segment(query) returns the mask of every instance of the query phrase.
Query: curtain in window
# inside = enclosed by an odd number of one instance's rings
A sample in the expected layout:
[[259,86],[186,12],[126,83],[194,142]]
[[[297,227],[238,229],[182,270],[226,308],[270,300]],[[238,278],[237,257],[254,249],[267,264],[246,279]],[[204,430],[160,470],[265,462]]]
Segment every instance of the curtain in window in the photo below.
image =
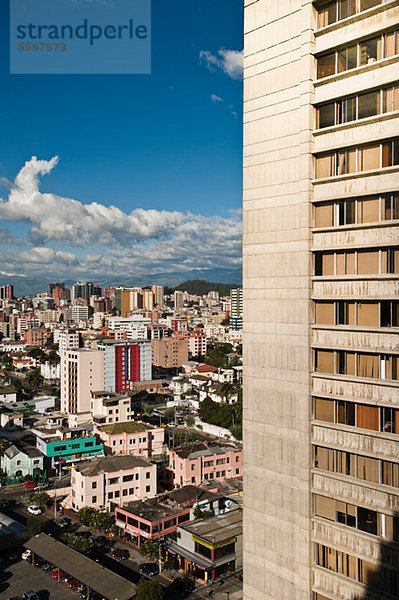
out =
[[375,222],[379,221],[379,201],[378,197],[358,202],[358,222],[361,223]]
[[355,353],[346,352],[346,374],[349,375],[355,375]]
[[326,77],[335,74],[335,52],[327,55],[319,58],[317,61],[317,77],[320,78]]
[[390,57],[395,55],[395,42],[396,32],[391,32],[386,34],[385,35],[385,57]]
[[334,401],[329,400],[320,398],[315,398],[315,419],[328,422],[334,422]]
[[378,303],[358,303],[357,308],[357,324],[360,326],[379,326],[379,307]]
[[334,471],[334,451],[330,449],[326,448],[319,447],[315,446],[315,465],[317,468],[326,470],[330,471]]
[[347,302],[346,305],[346,324],[350,325],[355,324],[355,303],[353,302]]
[[326,351],[316,350],[316,372],[330,373],[334,373],[334,351]]
[[359,275],[366,274],[379,274],[379,254],[378,249],[374,251],[358,252],[357,259],[357,272]]
[[316,179],[330,177],[334,174],[333,169],[334,155],[332,154],[321,156],[316,158]]
[[315,515],[334,521],[335,521],[335,502],[333,499],[322,496],[316,494],[314,495],[315,501]]
[[365,354],[357,354],[357,374],[359,377],[378,378],[379,374],[379,360],[377,355]]
[[361,11],[366,10],[373,7],[378,5],[381,4],[382,0],[360,0],[360,9]]
[[315,305],[315,324],[334,324],[335,320],[334,315],[334,303],[330,302],[326,303],[316,302]]
[[378,407],[371,406],[359,404],[357,407],[357,426],[360,428],[370,429],[371,430],[378,431],[379,427],[378,420]]
[[323,276],[328,275],[334,275],[334,256],[331,252],[331,254],[323,254],[322,257],[322,274]]
[[363,171],[371,170],[380,168],[380,145],[376,143],[376,145],[364,147],[359,149],[360,161],[360,170]]
[[372,482],[379,483],[379,464],[378,460],[362,456],[358,456],[357,461],[357,476],[361,479]]
[[317,205],[315,208],[315,227],[328,227],[333,225],[333,204],[326,205]]
[[392,142],[386,142],[382,144],[382,167],[387,167],[392,166]]

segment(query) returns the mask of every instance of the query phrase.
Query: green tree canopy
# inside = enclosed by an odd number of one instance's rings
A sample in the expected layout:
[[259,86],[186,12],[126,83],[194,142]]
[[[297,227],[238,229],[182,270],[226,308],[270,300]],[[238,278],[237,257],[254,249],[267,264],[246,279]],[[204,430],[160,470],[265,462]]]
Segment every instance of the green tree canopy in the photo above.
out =
[[63,542],[71,548],[83,554],[90,554],[93,548],[92,542],[88,539],[82,536],[78,536],[71,533],[63,533],[60,538],[62,542]]
[[80,524],[85,526],[89,526],[92,525],[92,522],[97,512],[95,508],[89,507],[84,507],[78,511],[77,516]]
[[140,552],[143,556],[147,556],[151,559],[153,560],[157,560],[159,556],[159,542],[155,540],[147,540],[142,543],[140,548]]
[[190,428],[194,427],[195,423],[195,420],[194,416],[190,415],[187,415],[184,420],[185,420],[185,422],[186,426]]
[[40,508],[44,509],[47,507],[51,506],[53,502],[53,499],[45,492],[37,492],[32,496],[32,500],[34,504],[37,504]]
[[165,591],[161,584],[156,580],[152,580],[144,578],[141,578],[137,586],[136,593],[136,600],[163,600],[165,596]]

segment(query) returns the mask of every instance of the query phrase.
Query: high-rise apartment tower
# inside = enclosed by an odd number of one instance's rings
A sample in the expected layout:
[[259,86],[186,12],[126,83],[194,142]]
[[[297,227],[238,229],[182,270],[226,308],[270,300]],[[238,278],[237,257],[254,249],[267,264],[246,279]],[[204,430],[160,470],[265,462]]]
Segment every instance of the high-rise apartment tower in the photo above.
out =
[[244,143],[244,600],[380,600],[399,597],[399,383],[398,378],[399,202],[399,1],[395,0],[335,0],[315,2],[308,0],[245,0]]

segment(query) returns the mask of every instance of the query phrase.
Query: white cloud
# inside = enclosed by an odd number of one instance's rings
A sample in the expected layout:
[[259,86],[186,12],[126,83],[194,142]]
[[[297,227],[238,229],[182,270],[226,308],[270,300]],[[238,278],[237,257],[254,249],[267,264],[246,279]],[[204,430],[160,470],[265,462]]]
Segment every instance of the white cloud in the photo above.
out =
[[216,103],[219,102],[224,102],[224,99],[214,94],[213,95],[212,93],[210,97],[212,101]]
[[9,229],[0,229],[0,244],[6,244],[8,245],[18,243],[18,238],[11,233]]
[[241,79],[243,75],[243,51],[231,50],[220,48],[216,56],[209,51],[200,50],[200,62],[206,65],[211,70],[215,70],[220,69],[227,75],[233,79]]
[[39,191],[39,177],[50,172],[58,163],[57,155],[49,161],[39,160],[35,157],[28,161],[18,174],[9,194],[8,200],[0,200],[0,219],[30,223],[32,224],[29,236],[33,244],[42,245],[46,240],[65,241],[73,245],[82,246],[92,243],[112,244],[157,237],[168,233],[181,223],[184,218],[180,212],[135,209],[129,215],[112,205],[108,207],[97,203],[83,204],[75,200]]
[[[7,199],[0,200],[0,218],[32,224],[29,236],[33,246],[30,250],[18,252],[15,246],[2,255],[2,268],[8,272],[26,271],[31,275],[43,275],[43,265],[46,275],[72,278],[109,276],[126,277],[133,273],[140,274],[188,270],[196,268],[235,267],[241,263],[241,243],[242,231],[240,211],[227,211],[227,217],[196,215],[189,213],[136,209],[128,215],[115,206],[107,207],[97,203],[85,205],[72,199],[60,197],[50,193],[41,193],[39,189],[39,176],[52,171],[59,159],[55,157],[49,161],[41,161],[34,158],[26,163],[17,176]],[[68,249],[72,245],[79,245],[87,250],[79,252],[79,258]]]

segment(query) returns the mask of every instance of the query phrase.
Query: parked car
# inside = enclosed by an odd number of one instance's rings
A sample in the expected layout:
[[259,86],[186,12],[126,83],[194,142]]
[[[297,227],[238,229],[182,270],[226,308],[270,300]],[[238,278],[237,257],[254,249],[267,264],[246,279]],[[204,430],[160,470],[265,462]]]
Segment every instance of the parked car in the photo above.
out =
[[101,548],[107,545],[108,541],[108,539],[104,536],[96,536],[98,537],[93,537],[92,541],[95,547],[97,548]]
[[24,560],[30,560],[32,556],[32,551],[28,549],[22,553],[21,558]]
[[112,553],[114,557],[121,560],[125,560],[129,559],[130,555],[129,551],[127,549],[119,548],[115,548]]
[[76,589],[78,586],[80,582],[77,580],[73,578],[69,578],[67,581],[67,585],[72,589]]
[[34,488],[36,486],[36,482],[32,480],[30,480],[22,485],[22,488]]
[[67,527],[69,526],[71,522],[70,519],[62,517],[61,517],[54,519],[54,522],[58,527],[63,528]]
[[35,592],[31,591],[25,591],[23,594],[23,600],[39,600],[39,597]]
[[31,514],[37,516],[41,514],[42,512],[41,508],[38,506],[33,504],[29,506],[28,505],[27,511]]
[[155,563],[144,563],[140,565],[140,573],[141,573],[149,577],[151,577],[155,576],[159,574],[159,568],[157,564]]
[[50,482],[46,480],[42,480],[44,481],[41,481],[35,485],[34,489],[35,493],[36,491],[40,491],[46,489],[50,486]]
[[65,578],[67,575],[67,573],[61,570],[60,570],[57,569],[52,572],[52,578],[60,580]]
[[78,531],[73,535],[75,535],[79,537],[83,537],[87,539],[90,539],[92,537],[92,533],[89,531]]
[[45,562],[41,567],[44,572],[50,572],[54,567],[51,563],[47,562]]

